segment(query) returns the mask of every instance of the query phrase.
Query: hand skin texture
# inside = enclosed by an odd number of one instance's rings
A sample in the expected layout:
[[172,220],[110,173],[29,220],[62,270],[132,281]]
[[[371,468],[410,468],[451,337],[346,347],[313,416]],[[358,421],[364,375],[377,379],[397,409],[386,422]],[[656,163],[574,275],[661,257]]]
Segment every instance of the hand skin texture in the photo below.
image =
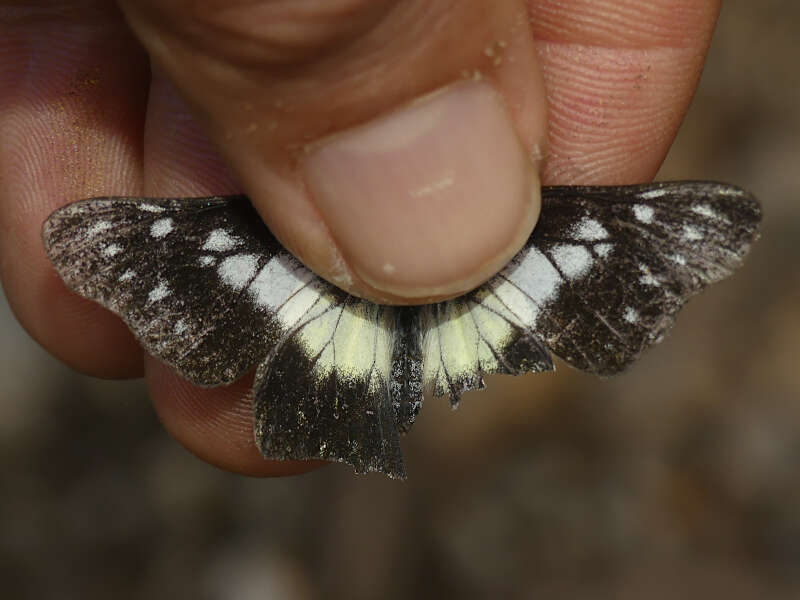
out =
[[252,475],[281,475],[303,472],[321,463],[264,461],[253,443],[249,377],[227,388],[197,389],[143,352],[118,317],[66,290],[47,260],[40,237],[41,222],[56,208],[76,199],[102,195],[201,196],[245,191],[278,238],[318,274],[355,293],[380,302],[407,303],[453,297],[483,282],[517,252],[535,224],[539,208],[538,184],[620,184],[646,181],[654,176],[672,141],[696,87],[719,8],[718,0],[314,0],[149,0],[0,0],[0,275],[9,303],[23,326],[46,349],[77,370],[107,379],[146,376],[154,406],[168,431],[198,457],[223,468]]

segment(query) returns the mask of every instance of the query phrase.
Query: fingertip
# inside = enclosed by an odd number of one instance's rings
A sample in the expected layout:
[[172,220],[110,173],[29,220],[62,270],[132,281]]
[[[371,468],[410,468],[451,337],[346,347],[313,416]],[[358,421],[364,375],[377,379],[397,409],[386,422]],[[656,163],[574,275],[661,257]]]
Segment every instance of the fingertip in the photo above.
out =
[[534,227],[540,208],[539,181],[537,171],[515,129],[511,115],[501,95],[489,83],[472,81],[449,86],[365,125],[340,134],[313,147],[305,163],[309,193],[355,281],[351,291],[385,303],[423,303],[466,293],[495,273],[518,251]]
[[121,319],[98,304],[82,297],[69,290],[45,258],[36,259],[37,267],[28,269],[4,269],[0,275],[9,305],[15,316],[31,337],[56,358],[80,373],[105,379],[127,379],[141,377],[143,368],[141,347]]

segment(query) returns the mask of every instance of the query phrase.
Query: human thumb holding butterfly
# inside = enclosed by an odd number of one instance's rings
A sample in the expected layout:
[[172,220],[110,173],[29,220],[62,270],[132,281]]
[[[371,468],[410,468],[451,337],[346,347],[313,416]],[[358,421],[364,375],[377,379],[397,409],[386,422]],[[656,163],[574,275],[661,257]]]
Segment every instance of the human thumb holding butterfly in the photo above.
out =
[[105,377],[138,376],[145,364],[152,397],[166,428],[194,453],[221,467],[251,474],[283,474],[308,469],[306,464],[265,462],[253,444],[248,382],[210,391],[195,388],[152,359],[146,358],[118,318],[65,290],[45,257],[40,238],[41,224],[51,211],[69,201],[92,196],[204,196],[244,191],[280,241],[314,271],[343,289],[380,303],[419,303],[456,296],[475,287],[500,269],[519,249],[537,222],[540,183],[629,183],[652,178],[668,149],[696,85],[720,3],[661,0],[633,5],[624,1],[349,0],[195,1],[185,0],[124,0],[118,10],[106,2],[0,2],[0,74],[0,133],[0,272],[9,302],[23,325],[47,349],[78,370]]

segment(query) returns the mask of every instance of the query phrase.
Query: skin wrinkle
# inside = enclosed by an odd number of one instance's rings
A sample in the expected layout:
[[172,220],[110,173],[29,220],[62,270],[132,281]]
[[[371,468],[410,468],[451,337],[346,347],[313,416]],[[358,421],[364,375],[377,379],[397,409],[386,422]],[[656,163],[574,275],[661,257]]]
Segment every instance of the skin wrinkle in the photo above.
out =
[[[248,56],[255,56],[257,64],[263,55],[265,42],[272,48],[271,59],[276,63],[286,63],[294,67],[341,51],[346,45],[378,27],[381,21],[391,16],[396,4],[389,0],[326,0],[322,2],[300,2],[292,0],[286,2],[253,3],[245,2],[232,6],[227,2],[220,2],[213,21],[203,23],[209,31],[201,31],[200,35],[212,35],[234,54],[230,57],[243,64],[248,64]],[[202,24],[206,13],[204,9],[199,16]],[[252,44],[248,43],[249,38],[254,40]],[[247,14],[242,18],[242,12]]]
[[[695,46],[698,39],[710,39],[709,19],[716,18],[720,5],[720,0],[677,0],[670,2],[610,2],[606,0],[529,0],[534,37],[541,43],[575,43],[585,47],[589,46],[614,49],[652,47],[664,46],[682,48]],[[580,5],[582,12],[575,10],[575,5]]]
[[264,69],[266,60],[273,67],[287,65],[295,69],[306,63],[337,52],[351,40],[356,40],[376,28],[394,7],[396,3],[386,0],[380,2],[365,0],[329,0],[324,2],[203,2],[127,2],[126,9],[138,19],[140,14],[150,11],[161,20],[173,23],[168,36],[179,44],[204,49],[204,40],[215,39],[213,53],[226,63],[235,63],[245,69]]
[[[159,70],[155,68],[148,98],[148,110],[143,139],[143,177],[145,184],[144,194],[167,196],[198,196],[214,194],[231,194],[240,193],[241,187],[235,180],[228,165],[220,160],[216,149],[202,132],[194,117],[177,95],[176,90]],[[172,135],[164,139],[163,132],[166,126]],[[196,164],[203,164],[204,168],[198,172]]]
[[34,4],[28,0],[3,0],[0,4],[0,22],[16,27],[28,27],[32,25],[39,25],[45,22],[51,22],[61,24],[65,21],[78,22],[79,19],[85,22],[87,28],[99,30],[107,24],[117,24],[119,20],[119,10],[115,4],[96,0],[70,0],[66,2],[50,1],[45,0]]
[[[665,33],[654,42],[642,36],[626,34],[626,28],[621,28],[611,40],[604,34],[572,24],[561,42],[542,41],[552,37],[546,19],[532,24],[538,39],[537,51],[545,64],[544,75],[551,92],[550,139],[555,150],[548,158],[543,178],[550,183],[568,182],[619,183],[632,180],[627,170],[639,167],[638,158],[632,163],[630,148],[624,148],[607,133],[614,130],[616,138],[629,140],[632,147],[651,156],[655,155],[654,148],[665,151],[677,132],[700,73],[700,69],[692,68],[699,56],[687,54],[682,45],[690,42],[696,48],[699,39],[704,52],[710,40],[710,31],[703,30],[701,34],[688,40],[684,30],[670,21],[665,21]],[[608,42],[623,40],[623,50],[607,49]],[[660,160],[649,165],[648,176],[653,176],[660,164]],[[703,7],[713,15],[717,4],[712,2]],[[687,67],[691,68],[693,79],[686,81]],[[654,130],[653,123],[660,123],[661,127]],[[610,96],[606,90],[618,91]],[[618,104],[608,103],[616,97]],[[630,118],[638,113],[640,118]]]
[[[282,99],[281,115],[286,116],[289,109],[295,114],[305,110],[308,102],[317,103],[317,97],[312,92],[324,85],[330,91],[329,95],[334,98],[340,97],[347,98],[353,89],[370,88],[363,83],[378,79],[385,80],[385,70],[392,70],[400,64],[389,64],[364,52],[354,55],[355,51],[364,51],[368,42],[364,41],[359,47],[339,57],[331,57],[330,60],[338,59],[342,63],[334,70],[326,69],[324,64],[318,65],[316,74],[309,73],[302,77],[297,77],[282,84],[277,97]],[[305,131],[305,135],[315,139],[364,121],[364,102],[354,103],[350,101],[345,106],[338,107],[335,128],[332,121],[324,121],[324,127]],[[438,53],[436,47],[425,51],[425,44],[403,45],[399,42],[394,42],[397,48],[381,49],[381,53],[396,52],[402,54],[406,62],[422,66],[425,57]],[[262,77],[246,81],[238,79],[239,70],[235,71],[234,79],[226,80],[227,74],[233,70],[231,66],[220,62],[221,67],[210,67],[212,76],[221,78],[223,91],[239,85],[255,88],[269,82]],[[381,93],[386,106],[399,106],[410,99],[408,91],[397,83],[387,82],[388,86],[382,86]],[[166,58],[174,63],[179,55],[188,52],[178,47],[169,46]],[[426,86],[427,90],[436,89],[450,80],[450,74],[442,74],[441,78],[436,79]],[[256,106],[261,111],[274,112],[271,98],[268,106]],[[287,149],[279,137],[273,142],[283,150]],[[365,100],[372,103],[372,98],[368,95]],[[303,124],[306,128],[314,124]]]

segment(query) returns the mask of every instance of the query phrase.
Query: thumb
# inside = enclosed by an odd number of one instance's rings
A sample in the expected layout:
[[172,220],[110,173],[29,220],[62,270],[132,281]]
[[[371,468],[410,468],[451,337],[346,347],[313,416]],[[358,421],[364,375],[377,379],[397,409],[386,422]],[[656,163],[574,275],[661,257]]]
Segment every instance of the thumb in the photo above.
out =
[[127,17],[157,64],[172,79],[236,173],[260,214],[283,244],[315,272],[352,293],[382,303],[420,303],[454,296],[474,288],[500,269],[521,247],[538,219],[540,205],[538,163],[544,145],[546,106],[524,0],[490,3],[479,0],[246,0],[198,3],[191,0],[119,0]]

